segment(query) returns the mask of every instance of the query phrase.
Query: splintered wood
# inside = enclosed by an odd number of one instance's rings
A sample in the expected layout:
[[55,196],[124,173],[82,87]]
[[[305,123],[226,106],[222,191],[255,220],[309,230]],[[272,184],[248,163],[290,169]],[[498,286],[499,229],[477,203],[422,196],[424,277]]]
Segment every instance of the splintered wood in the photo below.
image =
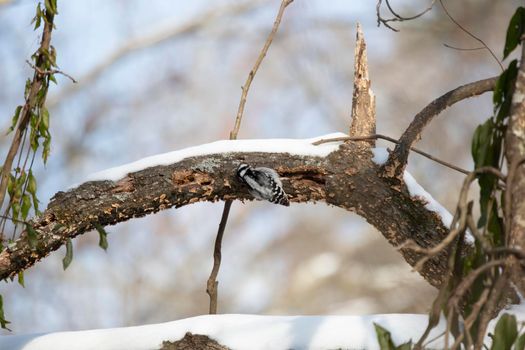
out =
[[[352,121],[350,129],[350,136],[367,136],[375,134],[376,128],[375,96],[371,88],[371,83],[369,77],[366,49],[366,45],[360,24],[358,22],[357,27],[354,68],[354,86],[352,102]],[[375,140],[362,141],[375,147]]]

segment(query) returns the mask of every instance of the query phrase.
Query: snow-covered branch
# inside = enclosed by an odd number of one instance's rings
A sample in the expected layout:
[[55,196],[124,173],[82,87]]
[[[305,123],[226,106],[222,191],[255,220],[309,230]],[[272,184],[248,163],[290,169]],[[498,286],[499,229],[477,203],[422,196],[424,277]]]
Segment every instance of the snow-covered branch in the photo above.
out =
[[[442,208],[407,176],[410,185],[399,189],[380,176],[380,165],[386,158],[386,150],[364,148],[355,143],[327,143],[316,146],[311,144],[317,140],[345,135],[338,133],[312,139],[298,140],[252,140],[220,141],[151,157],[120,167],[97,173],[89,177],[88,181],[68,191],[55,194],[44,213],[31,221],[38,236],[36,247],[30,243],[26,232],[0,254],[0,279],[8,278],[29,267],[64,244],[67,240],[97,227],[111,225],[174,207],[179,207],[201,201],[236,200],[249,200],[253,199],[235,174],[239,164],[244,163],[276,169],[282,179],[284,188],[292,203],[322,201],[357,213],[378,229],[392,245],[397,246],[410,239],[422,247],[429,247],[438,244],[448,232],[446,224],[450,219]],[[439,286],[446,270],[446,251],[426,263],[420,272],[432,285]],[[411,266],[416,264],[421,255],[409,249],[400,251]]]

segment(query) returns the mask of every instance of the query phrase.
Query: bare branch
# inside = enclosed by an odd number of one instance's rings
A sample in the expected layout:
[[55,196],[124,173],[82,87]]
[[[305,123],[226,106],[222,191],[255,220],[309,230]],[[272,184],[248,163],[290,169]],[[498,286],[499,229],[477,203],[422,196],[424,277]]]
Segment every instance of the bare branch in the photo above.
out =
[[448,107],[456,103],[465,99],[485,93],[494,89],[498,77],[486,79],[463,85],[455,89],[448,92],[429,104],[415,116],[411,123],[399,139],[400,143],[396,146],[394,150],[390,155],[388,160],[383,167],[383,175],[392,178],[398,178],[402,175],[407,163],[408,156],[410,148],[420,139],[424,128],[432,121],[432,119]]
[[244,107],[245,105],[248,92],[254,77],[257,72],[260,65],[265,57],[277,31],[279,27],[282,17],[287,6],[293,2],[293,0],[283,0],[280,7],[276,17],[271,31],[252,69],[248,75],[246,82],[242,88],[242,92],[240,102],[234,127],[230,135],[230,139],[236,139],[244,111]]
[[[501,70],[504,71],[504,68],[501,62],[497,57],[493,51],[489,48],[483,40],[476,36],[471,32],[464,27],[457,21],[456,21],[448,11],[443,2],[443,0],[439,0],[442,7],[445,13],[449,19],[465,33],[480,43],[490,54],[498,64]],[[454,48],[446,45],[445,46],[452,48]]]
[[[278,12],[271,31],[253,67],[249,73],[246,81],[243,87],[237,114],[233,130],[230,133],[230,140],[236,139],[239,131],[249,90],[252,82],[258,70],[260,65],[265,57],[279,27],[282,17],[287,6],[293,2],[293,0],[283,0]],[[218,283],[216,280],[220,267],[222,254],[221,253],[222,240],[232,203],[232,200],[226,200],[220,222],[214,246],[214,262],[213,267],[207,282],[207,287],[206,291],[210,297],[210,301],[209,314],[217,314],[217,301]]]
[[48,75],[59,74],[64,76],[70,79],[73,83],[77,83],[77,82],[73,77],[66,73],[62,71],[57,69],[47,70],[43,70],[38,67],[30,62],[29,60],[26,60],[26,63],[33,69],[42,77]]
[[396,32],[400,31],[392,26],[388,22],[401,22],[416,19],[422,16],[428,12],[432,9],[434,5],[436,0],[432,0],[429,6],[421,12],[415,15],[406,17],[400,15],[394,10],[389,1],[390,0],[385,0],[387,7],[390,12],[394,17],[390,18],[383,18],[380,12],[381,8],[382,0],[378,0],[376,7],[376,12],[377,22],[378,28],[382,23],[386,27]]

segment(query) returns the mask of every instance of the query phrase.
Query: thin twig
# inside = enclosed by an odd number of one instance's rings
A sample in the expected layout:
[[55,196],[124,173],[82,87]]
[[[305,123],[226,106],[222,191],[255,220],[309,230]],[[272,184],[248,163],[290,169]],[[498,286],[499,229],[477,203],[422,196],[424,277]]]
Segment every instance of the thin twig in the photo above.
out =
[[64,76],[68,78],[74,83],[78,83],[73,77],[66,73],[58,69],[44,70],[31,63],[29,60],[26,60],[26,63],[40,75],[41,77],[50,75],[55,74],[59,74]]
[[229,200],[225,202],[225,203],[214,246],[214,262],[211,274],[207,282],[207,287],[206,292],[210,295],[209,314],[216,314],[217,312],[218,281],[215,280],[219,272],[222,254],[221,251],[222,240],[224,232],[227,222],[232,202],[233,201]]
[[493,285],[493,287],[489,297],[479,317],[479,321],[478,332],[476,342],[474,346],[474,350],[481,350],[484,344],[484,340],[487,328],[489,322],[495,315],[493,314],[495,310],[500,299],[501,294],[504,288],[508,281],[509,277],[509,273],[507,268],[504,268],[504,270]]
[[457,307],[460,300],[465,294],[469,289],[470,287],[479,276],[488,270],[492,268],[497,266],[501,266],[505,264],[505,259],[500,259],[498,260],[493,260],[486,263],[476,269],[472,271],[466,276],[462,280],[460,284],[455,288],[454,292],[448,301],[448,307]]
[[[230,133],[230,140],[236,139],[239,131],[249,90],[252,82],[258,70],[260,65],[265,57],[281,23],[282,17],[287,6],[293,2],[293,0],[283,0],[276,17],[271,31],[253,67],[249,73],[245,83],[242,87],[242,91],[236,119],[233,129]],[[232,200],[226,200],[223,211],[217,234],[214,247],[214,262],[213,267],[207,282],[207,287],[206,291],[210,298],[209,314],[217,314],[217,303],[218,285],[217,276],[220,268],[221,260],[222,239],[223,237],[230,210],[232,204]]]
[[[342,141],[363,141],[370,140],[381,139],[398,144],[401,142],[391,137],[379,134],[374,134],[374,135],[351,137],[340,137],[327,139],[323,139],[316,141],[311,144],[315,145],[319,145],[324,143]],[[470,171],[461,168],[445,161],[439,159],[425,152],[415,148],[411,147],[410,149],[415,152],[427,158],[440,164],[462,173],[467,175],[470,174]]]
[[465,28],[457,21],[456,21],[448,11],[444,4],[443,5],[443,0],[439,0],[442,7],[445,13],[449,19],[465,33],[480,43],[483,47],[487,49],[487,50],[494,59],[497,62],[501,69],[501,72],[505,70],[501,62],[497,57],[493,51],[488,47],[484,41]]
[[486,47],[467,48],[462,48],[454,46],[444,43],[443,42],[443,46],[444,46],[451,49],[459,51],[474,51],[486,49]]
[[254,77],[258,70],[261,63],[265,57],[278,29],[282,19],[282,17],[287,6],[293,2],[293,0],[282,0],[280,8],[276,17],[271,31],[254,65],[249,74],[243,87],[242,88],[242,92],[240,102],[234,127],[230,135],[230,139],[236,139],[240,126],[243,114],[248,92]]
[[381,23],[386,27],[396,32],[400,31],[387,23],[389,22],[398,22],[407,21],[419,18],[428,12],[432,9],[434,5],[436,0],[432,0],[429,6],[421,12],[415,15],[407,17],[399,15],[393,8],[390,4],[389,0],[385,0],[386,5],[391,14],[395,17],[391,18],[384,18],[381,16],[380,9],[382,0],[378,0],[376,7],[376,13],[378,28]]

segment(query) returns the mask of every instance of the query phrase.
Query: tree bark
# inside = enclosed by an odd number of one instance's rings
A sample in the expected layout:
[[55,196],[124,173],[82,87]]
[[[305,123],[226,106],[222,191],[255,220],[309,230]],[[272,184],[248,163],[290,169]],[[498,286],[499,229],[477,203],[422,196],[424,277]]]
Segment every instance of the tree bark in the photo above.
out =
[[[506,135],[506,156],[509,167],[509,181],[510,188],[507,189],[511,195],[510,202],[510,213],[505,213],[510,219],[510,245],[525,251],[525,46],[522,40],[522,53],[520,65],[515,85],[512,101],[510,117]],[[513,262],[511,281],[519,288],[521,293],[525,293],[525,271],[515,258],[511,258]]]

